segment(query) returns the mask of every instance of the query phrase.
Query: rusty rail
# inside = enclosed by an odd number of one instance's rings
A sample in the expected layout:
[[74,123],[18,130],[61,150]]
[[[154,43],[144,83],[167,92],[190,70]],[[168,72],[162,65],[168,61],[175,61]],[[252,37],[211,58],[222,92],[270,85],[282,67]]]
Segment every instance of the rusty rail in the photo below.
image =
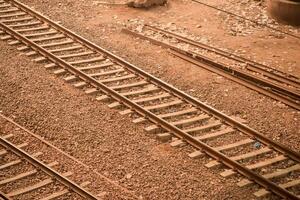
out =
[[[198,54],[185,51],[174,46],[151,38],[135,32],[128,29],[122,29],[123,32],[152,42],[154,44],[162,46],[171,49],[174,55],[178,56],[183,59],[206,69],[212,71],[232,80],[265,95],[282,102],[289,106],[298,110],[300,110],[300,106],[299,102],[300,100],[300,96],[297,92],[290,90],[278,85],[272,83],[266,80],[256,77],[251,74],[243,72],[240,70],[228,67],[220,63],[215,62],[210,59]],[[268,87],[276,91],[276,92],[267,89],[264,87]],[[281,95],[277,93],[277,92],[281,92]],[[199,63],[202,62],[202,64]]]
[[[292,199],[297,199],[296,196],[285,189],[280,187],[262,176],[255,173],[237,162],[232,160],[220,152],[214,149],[203,142],[196,139],[175,126],[147,110],[111,89],[106,86],[100,82],[77,69],[61,59],[52,54],[46,50],[10,28],[2,23],[0,25],[5,31],[29,46],[43,55],[53,62],[64,68],[74,74],[85,80],[95,87],[100,89],[110,96],[136,111],[136,112],[145,117],[154,123],[159,124],[163,128],[171,132],[178,137],[184,139],[188,143],[194,147],[205,152],[212,157],[218,160],[230,168],[234,169],[248,178],[254,181],[260,185],[272,191],[276,194],[282,197]],[[282,148],[283,152],[289,153],[286,149],[279,145],[277,145],[268,139],[265,138],[264,142],[269,141],[268,145],[269,144]],[[300,155],[291,151],[292,155],[292,158],[300,162]],[[220,116],[225,116],[225,115],[215,110],[214,114],[218,114],[220,118]],[[239,124],[243,126],[243,129],[250,130],[245,125]],[[237,123],[235,120],[231,119],[233,123]],[[263,136],[257,133],[256,136]],[[194,100],[196,104],[200,102]],[[202,107],[206,105],[201,103]],[[250,133],[256,133],[254,130]],[[177,93],[181,91],[177,91]]]
[[98,198],[93,195],[72,181],[65,177],[60,174],[43,163],[16,146],[2,137],[0,137],[0,144],[14,153],[27,161],[35,166],[39,169],[46,173],[57,180],[68,188],[75,192],[86,199],[97,200]]
[[[262,176],[257,174],[235,161],[234,161],[215,149],[200,141],[163,119],[133,102],[127,98],[76,68],[71,65],[30,40],[2,23],[0,25],[3,29],[3,30],[34,50],[38,52],[52,62],[65,69],[91,85],[101,90],[108,95],[132,109],[152,122],[171,132],[178,137],[183,139],[188,143],[196,148],[204,151],[209,155],[218,160],[227,166],[235,170],[264,187],[270,190],[276,194],[284,198],[294,199],[298,199],[295,195],[275,184]],[[300,154],[289,149],[278,143],[267,138],[261,134],[247,126],[231,118],[198,100],[179,90],[129,63],[119,57],[104,49],[88,41],[37,13],[20,3],[13,0],[10,0],[27,12],[29,12],[58,29],[65,34],[79,42],[85,46],[100,52],[104,54],[116,62],[120,64],[129,70],[145,78],[150,82],[155,84],[176,96],[210,114],[214,115],[215,117],[232,126],[251,137],[255,137],[259,141],[279,151],[288,156],[295,161],[300,162]]]
[[[300,82],[299,78],[291,74],[289,74],[274,68],[254,61],[249,59],[230,52],[225,51],[221,49],[196,41],[190,39],[169,31],[162,29],[156,27],[148,24],[147,23],[144,27],[153,31],[155,31],[177,39],[178,40],[187,43],[196,47],[199,48],[203,49],[230,59],[246,64],[246,68],[253,71],[261,73],[265,75],[270,78],[286,84],[291,85],[295,87],[300,87]],[[276,73],[271,73],[274,72]]]

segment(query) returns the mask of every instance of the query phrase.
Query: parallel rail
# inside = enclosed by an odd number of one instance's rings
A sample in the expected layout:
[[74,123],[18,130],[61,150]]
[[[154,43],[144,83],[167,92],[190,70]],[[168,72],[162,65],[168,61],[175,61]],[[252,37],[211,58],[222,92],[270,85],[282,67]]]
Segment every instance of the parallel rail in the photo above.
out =
[[[17,156],[24,161],[26,160],[26,161],[34,166],[37,170],[41,170],[47,174],[51,179],[56,180],[66,187],[67,189],[76,193],[85,199],[99,199],[72,181],[65,177],[65,175],[59,173],[36,158],[32,155],[29,154],[16,145],[10,142],[6,139],[4,137],[0,137],[0,145]],[[27,190],[25,186],[23,190],[19,189],[20,190],[13,191],[8,194],[0,194],[1,197],[5,199],[10,199],[15,197],[16,196],[21,195],[30,191],[34,191],[34,189],[28,189]],[[12,179],[12,180],[8,179],[1,180],[0,185],[3,185],[12,182],[13,179],[17,180],[22,178],[10,178]],[[1,170],[2,168],[3,170],[5,165],[10,165],[8,163],[1,166]],[[49,197],[55,195],[55,192],[52,193],[54,194],[50,194]],[[36,186],[36,189],[38,189],[43,186]],[[65,194],[70,192],[68,191],[69,192],[64,192]],[[33,186],[29,186],[33,188],[35,187]],[[22,177],[25,178],[26,176]]]
[[229,59],[232,59],[238,62],[246,64],[246,68],[255,72],[257,72],[261,73],[267,77],[292,86],[296,87],[300,87],[300,82],[299,78],[291,74],[286,73],[277,69],[273,67],[268,66],[238,55],[231,52],[228,52],[218,48],[202,43],[198,41],[195,41],[177,34],[148,24],[145,24],[145,28],[161,33],[176,39],[182,42],[187,43],[201,49],[220,55]]
[[[278,143],[267,138],[260,133],[209,106],[153,76],[106,50],[90,42],[29,8],[20,2],[13,0],[6,1],[0,1],[0,9],[2,5],[4,11],[0,15],[0,26],[4,35],[2,39],[8,40],[9,44],[19,45],[18,49],[24,51],[29,56],[35,56],[34,61],[45,62],[48,69],[54,70],[54,73],[61,76],[76,87],[84,89],[86,93],[95,95],[98,100],[109,100],[113,101],[108,107],[122,109],[121,114],[136,113],[140,116],[133,121],[137,123],[151,121],[152,125],[146,127],[146,131],[158,133],[158,137],[169,137],[174,134],[178,139],[171,145],[186,143],[191,145],[197,150],[189,155],[193,157],[202,156],[202,151],[230,168],[224,171],[224,176],[232,175],[238,172],[253,181],[265,188],[258,191],[257,196],[263,196],[272,192],[284,198],[293,199],[299,199],[297,195],[287,189],[296,185],[290,182],[288,187],[277,184],[263,174],[256,172],[240,160],[247,158],[255,159],[256,155],[263,156],[267,152],[276,154],[275,157],[261,161],[257,161],[255,169],[268,166],[275,163],[288,160],[297,166],[300,162],[300,154]],[[239,155],[230,156],[225,150],[241,148],[249,144],[251,149],[254,142],[258,142],[262,147],[259,152],[253,151]],[[235,143],[218,146],[209,144],[210,140],[224,136],[232,133],[235,138],[244,137]],[[10,8],[18,8],[10,14],[4,12]],[[23,21],[26,17],[31,19]]]
[[[300,83],[298,78],[296,77],[268,67],[233,54],[231,54],[204,44],[194,41],[188,39],[152,26],[146,25],[145,27],[167,35],[187,44],[192,45],[200,49],[203,49],[236,61],[243,63],[247,65],[246,70],[244,70],[229,66],[223,63],[215,61],[207,57],[195,52],[181,49],[175,46],[152,38],[128,29],[122,29],[123,32],[140,38],[170,49],[172,54],[196,65],[225,77],[249,88],[274,99],[280,101],[293,108],[300,110]],[[260,74],[259,76],[251,73],[253,71]]]
[[[115,182],[115,181],[104,176],[92,167],[87,165],[53,145],[40,136],[34,133],[7,117],[0,113],[0,137],[8,141],[17,148],[26,153],[34,159],[39,161],[43,160],[44,166],[46,162],[48,168],[56,169],[62,166],[64,171],[68,173],[63,173],[59,170],[55,171],[59,176],[66,177],[68,179],[66,183],[66,188],[62,187],[60,191],[55,192],[51,195],[45,194],[43,200],[48,200],[57,198],[75,195],[74,197],[79,198],[81,193],[83,194],[92,187],[97,184],[90,185],[91,181],[83,181],[86,180],[78,181],[79,185],[76,185],[77,181],[68,183],[72,175],[84,175],[85,172],[96,177],[100,185],[103,180],[106,183],[119,190],[122,195],[127,194],[134,199],[140,198],[132,192]],[[26,173],[24,177],[19,174],[12,174],[12,176],[7,178],[1,177],[0,180],[0,198],[12,200],[12,198],[2,192],[1,190],[6,187],[6,184],[12,184],[19,185],[19,181],[24,181],[25,178],[30,181],[34,179],[34,174]],[[21,158],[23,162],[17,163],[16,167],[31,165],[31,162],[23,163],[27,160],[21,155],[15,153],[16,157]],[[60,163],[55,161],[50,157],[42,157],[44,153],[51,153],[51,155],[55,155],[59,159],[64,162]],[[89,194],[81,195],[84,199],[99,199],[98,196],[102,196],[102,191],[98,195],[96,194],[91,198],[89,198]],[[75,174],[72,166],[70,169],[70,163],[77,166],[76,168],[80,167],[80,174]],[[11,153],[6,151],[3,157],[3,147],[0,150],[0,155],[1,159],[6,160],[5,155],[9,155]],[[14,165],[7,165],[6,170],[10,171],[14,171]],[[48,173],[44,174],[49,176],[56,182],[60,183],[55,177]],[[34,166],[39,172],[43,170],[38,166],[39,164]],[[1,161],[0,167],[1,173],[4,168]],[[40,152],[32,151],[31,149],[40,149]],[[21,141],[31,141],[29,142],[20,144]],[[75,190],[72,189],[74,183],[75,185]],[[106,187],[101,188],[105,191]],[[35,148],[38,146],[43,148]],[[26,185],[22,183],[22,187]],[[76,187],[80,187],[78,191]],[[17,198],[21,198],[18,195]],[[11,152],[12,155],[14,152]],[[32,183],[29,183],[30,186]]]

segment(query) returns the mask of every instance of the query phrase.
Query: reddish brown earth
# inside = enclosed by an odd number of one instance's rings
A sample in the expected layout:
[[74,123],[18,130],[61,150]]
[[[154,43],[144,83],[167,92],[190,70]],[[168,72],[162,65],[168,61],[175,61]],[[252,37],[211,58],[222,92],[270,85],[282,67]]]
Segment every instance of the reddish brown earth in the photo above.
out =
[[[42,136],[60,148],[90,165],[109,178],[115,180],[144,199],[255,199],[250,194],[255,187],[242,189],[235,186],[236,178],[224,179],[218,175],[218,170],[208,170],[203,166],[209,158],[193,160],[187,157],[185,150],[172,148],[167,144],[162,144],[152,136],[143,131],[143,127],[133,124],[128,117],[119,115],[116,111],[108,109],[106,105],[98,102],[46,71],[43,66],[34,63],[4,42],[0,42],[1,55],[0,70],[0,109],[3,113],[15,118],[15,120]],[[91,0],[51,0],[22,0],[28,4],[74,31],[100,45],[112,51],[138,66],[215,107],[229,115],[235,115],[247,120],[251,127],[299,152],[300,148],[300,113],[253,91],[173,57],[164,49],[133,38],[120,32],[121,28],[131,19],[142,19],[146,22],[158,22],[164,24],[172,22],[178,27],[183,27],[193,34],[201,36],[213,45],[235,50],[252,57],[261,62],[272,63],[281,70],[300,76],[300,40],[275,34],[264,28],[255,27],[245,36],[233,36],[228,30],[228,26],[232,21],[224,21],[224,17],[216,11],[188,1],[172,1],[165,7],[159,7],[147,10],[138,10],[121,6],[111,6],[103,5]],[[286,30],[291,29],[295,34],[300,35],[299,30],[295,28],[282,27]],[[218,5],[219,1],[209,1]]]

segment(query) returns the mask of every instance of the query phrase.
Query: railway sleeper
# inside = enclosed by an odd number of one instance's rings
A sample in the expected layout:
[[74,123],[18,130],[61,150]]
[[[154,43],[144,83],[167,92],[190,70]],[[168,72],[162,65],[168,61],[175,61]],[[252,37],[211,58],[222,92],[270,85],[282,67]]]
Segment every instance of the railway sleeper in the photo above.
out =
[[124,72],[125,71],[124,68],[120,68],[118,69],[117,69],[109,71],[102,72],[91,74],[89,74],[89,76],[94,77],[98,77],[108,75],[116,74],[117,73]]
[[68,72],[68,71],[62,68],[62,69],[55,70],[53,73],[56,75],[62,75]]
[[43,48],[45,48],[56,47],[66,45],[73,44],[74,42],[74,41],[70,39],[66,39],[66,40],[60,42],[56,42],[44,44],[39,45]]
[[[279,183],[279,187],[281,187],[285,189],[287,189],[295,186],[300,185],[300,179],[295,179],[297,180],[293,180],[286,183],[280,184]],[[253,194],[257,197],[261,197],[265,196],[269,194],[271,194],[271,192],[265,189],[261,189],[259,190]]]
[[[212,124],[205,125],[201,127],[195,128],[202,131],[210,131],[212,129],[220,127],[223,124],[219,122],[214,122],[216,123],[210,123]],[[210,133],[205,135],[203,135],[207,137],[199,136],[195,136],[194,138],[198,140],[204,140],[204,138],[208,139],[212,139],[216,134],[220,136],[221,135],[223,135],[230,132],[220,131],[215,133]],[[176,147],[186,145],[186,142],[183,140],[177,140],[175,141],[170,144],[172,147]],[[188,132],[187,130],[186,132]]]
[[[228,150],[239,147],[246,145],[247,145],[254,142],[255,141],[249,138],[247,139],[241,140],[237,142],[222,146],[215,147],[213,148],[217,151],[221,151]],[[189,157],[194,158],[198,158],[203,156],[206,154],[203,152],[198,150],[189,154]],[[233,169],[232,172],[234,173]]]
[[[170,97],[171,95],[168,93],[164,93],[162,94],[150,97],[143,98],[135,100],[133,100],[133,102],[138,103],[143,103],[152,101],[161,99]],[[114,102],[111,104],[109,104],[109,108],[116,108],[121,106],[122,104],[119,102]]]
[[42,42],[54,40],[60,39],[64,39],[66,36],[62,34],[60,34],[53,36],[49,37],[45,37],[39,38],[31,39],[32,42]]
[[18,40],[13,40],[7,43],[10,45],[15,45],[20,44],[22,43]]
[[136,75],[134,74],[129,74],[125,75],[117,77],[110,78],[104,79],[100,79],[99,82],[104,83],[110,83],[120,81],[131,79],[136,77]]
[[45,25],[40,26],[31,28],[26,28],[16,29],[15,31],[19,33],[29,32],[34,31],[41,31],[49,29],[49,26],[45,24]]
[[13,7],[12,8],[5,10],[0,10],[0,13],[8,13],[12,12],[21,11],[17,8]]
[[46,179],[45,179],[41,181],[40,182],[33,185],[28,186],[24,188],[19,189],[11,192],[7,194],[5,194],[9,197],[14,197],[19,195],[23,195],[27,193],[31,192],[40,188],[50,185],[54,181],[50,178]]
[[70,191],[67,189],[63,189],[65,190],[61,190],[53,193],[49,195],[42,199],[40,200],[50,200],[58,198],[63,196],[69,193]]
[[0,166],[0,170],[3,170],[10,167],[11,167],[19,164],[23,161],[21,160],[17,159],[19,160],[15,160],[8,163],[4,164]]
[[84,64],[88,64],[96,62],[101,62],[105,60],[106,58],[105,59],[102,55],[101,57],[99,57],[88,59],[76,61],[68,62],[68,64],[73,65]]
[[31,34],[25,34],[24,36],[28,38],[37,37],[45,36],[45,35],[49,36],[50,35],[57,34],[57,31],[55,30],[51,30],[47,32],[43,32]]
[[27,56],[31,56],[38,55],[38,52],[37,52],[33,50],[31,51],[30,51],[24,54]]
[[[264,148],[244,154],[237,156],[231,157],[232,160],[237,161],[243,160],[255,157],[259,155],[265,154],[270,152],[273,151],[273,150],[267,147],[264,147]],[[221,163],[215,160],[210,162],[205,165],[208,168],[216,167],[220,165],[221,165]]]
[[[18,189],[7,194],[6,195],[10,197],[14,197],[16,196],[25,194],[33,191],[43,187],[47,186],[55,181],[51,178],[46,178],[48,179],[45,179],[35,184],[28,186],[24,188]],[[67,172],[62,174],[65,177],[67,177],[72,175],[72,172]]]
[[13,29],[22,28],[24,29],[24,27],[29,27],[39,25],[42,23],[39,21],[32,21],[35,19],[32,17],[25,17],[23,18],[12,19],[2,20],[2,23],[7,24],[7,26]]
[[9,18],[23,16],[28,15],[28,14],[24,12],[20,12],[18,13],[11,14],[5,15],[0,15],[0,19],[3,18]]
[[51,63],[44,66],[46,69],[53,69],[58,67],[55,63]]
[[4,35],[6,36],[2,36],[1,39],[1,40],[5,40],[12,39],[12,36],[10,35]]
[[96,88],[90,88],[86,90],[85,89],[85,93],[89,95],[94,95],[98,93],[100,91]]
[[[192,114],[198,111],[199,110],[194,107],[192,107],[192,108],[179,111],[175,112],[173,112],[165,114],[158,115],[158,117],[165,119],[167,118],[180,116],[183,115],[188,114]],[[142,117],[138,118],[132,121],[135,123],[141,123],[145,121],[146,121],[146,119]]]
[[60,58],[60,59],[64,59],[73,58],[85,56],[94,54],[96,52],[90,51],[86,51],[84,52],[72,54],[68,54],[59,56],[56,56]]
[[[33,169],[33,170],[18,174],[13,177],[5,179],[1,181],[0,182],[0,186],[6,184],[20,180],[30,176],[35,175],[38,171],[37,169]],[[57,162],[53,162],[47,165],[49,167],[53,167],[59,164]],[[39,152],[39,156],[40,155],[43,153]],[[20,162],[22,161],[20,160],[19,160]]]
[[71,75],[66,77],[65,76],[64,80],[69,83],[73,81],[79,80],[78,79],[78,77],[74,75]]
[[[143,108],[149,111],[153,111],[167,108],[168,107],[176,105],[179,105],[183,103],[183,101],[179,100],[176,100],[169,102],[156,105],[151,106],[147,106]],[[123,115],[129,114],[133,112],[133,110],[129,109],[123,111],[121,111],[120,114]],[[147,129],[146,130],[147,132]]]
[[[151,85],[151,86],[145,89],[140,90],[131,92],[121,93],[120,94],[124,96],[136,95],[143,94],[156,91],[160,89],[155,86]],[[108,101],[106,100],[110,99],[109,95],[102,95],[98,97],[97,96],[96,100],[101,101]],[[113,87],[109,87],[112,89],[116,87],[120,87],[118,86],[111,86]],[[122,86],[124,85],[119,85]]]
[[[281,169],[277,171],[272,173],[264,174],[262,176],[268,179],[277,178],[282,177],[294,171],[299,171],[300,169],[300,164],[296,164],[294,165],[284,169]],[[240,187],[244,187],[249,185],[254,184],[254,182],[250,180],[245,178],[246,179],[243,179],[236,184]]]
[[[40,21],[30,21],[31,20],[35,19],[31,17],[26,17],[24,18],[12,20],[6,20],[6,23],[18,23],[16,24],[12,24],[8,25],[9,27],[13,29],[18,29],[14,31],[20,32],[25,31],[30,28],[26,28],[26,29],[23,27],[30,27],[38,25],[40,25],[43,23]],[[17,30],[19,29],[16,28],[23,28],[21,29]],[[20,23],[20,22],[24,22],[25,23]],[[30,22],[28,22],[29,20]]]
[[128,92],[121,92],[120,94],[127,97],[132,96],[146,94],[154,92],[160,91],[161,89],[154,85],[149,85],[148,87],[138,90],[136,90]]
[[[213,138],[217,136],[218,136],[230,133],[234,131],[233,129],[227,129],[213,133],[211,133],[201,136],[196,136],[195,138],[198,140],[212,139]],[[220,126],[221,125],[217,122],[216,124],[210,124],[202,126],[195,128],[199,131],[208,131],[212,129]],[[183,141],[177,141],[171,145],[176,146],[176,143],[178,143],[178,145],[181,145],[181,143],[186,143]],[[167,134],[171,135],[169,137],[173,136],[169,133],[161,133],[163,134]],[[183,131],[187,132],[186,130]]]
[[157,134],[158,141],[159,140],[162,142],[167,142],[171,140],[172,138],[172,134],[171,134],[167,132],[168,133],[161,133]]
[[[23,143],[18,145],[17,144],[17,148],[23,148],[29,145],[27,144],[29,143]],[[0,151],[0,156],[6,155],[8,152],[7,150],[4,150]]]
[[9,135],[0,136],[4,139],[8,139],[13,137],[15,135],[11,134],[7,134]]
[[11,5],[9,4],[4,3],[6,4],[3,3],[5,2],[1,1],[0,3],[2,3],[4,4],[0,5],[0,8],[4,8],[11,7]]
[[47,59],[48,58],[42,56],[34,59],[32,60],[35,62],[40,63],[46,61]]
[[74,86],[74,87],[82,89],[83,88],[89,84],[84,81],[80,81],[72,85]]
[[95,100],[100,101],[109,101],[107,100],[111,99],[111,97],[107,95],[102,95],[95,98],[97,99]]
[[[69,193],[71,191],[68,189],[65,189],[58,191],[51,194],[40,200],[50,200],[58,198],[63,196]],[[85,187],[91,183],[87,181],[82,183],[81,182],[80,187]]]
[[[190,134],[195,135],[200,132],[206,132],[211,130],[217,128],[221,127],[223,124],[221,122],[218,121],[211,123],[205,125],[192,128],[182,130]],[[197,137],[196,135],[196,139],[201,140],[208,139],[212,139],[215,134],[221,134],[222,132],[221,133],[217,133],[213,134],[210,135],[205,138],[205,136],[199,136]],[[229,132],[226,132],[223,134],[227,133]]]
[[[10,167],[20,164],[22,161],[21,159],[16,159],[18,160],[14,160],[8,163],[4,164],[0,166],[0,170],[3,170]],[[43,154],[40,152],[39,152],[37,153],[32,154],[33,157],[37,157]]]
[[127,89],[136,87],[143,86],[149,84],[149,82],[142,80],[140,81],[128,84],[123,84],[114,86],[110,86],[111,89],[116,90]]
[[99,69],[109,67],[114,65],[114,63],[110,62],[106,62],[108,63],[105,63],[97,65],[87,66],[77,68],[82,71],[88,70]]
[[30,47],[25,45],[24,46],[18,47],[17,50],[21,51],[25,51],[30,49]]
[[[283,161],[288,159],[288,158],[282,155],[278,155],[280,156],[277,156],[273,158],[262,161],[259,162],[254,164],[249,165],[245,166],[249,169],[254,170],[252,169],[257,169],[269,166],[275,163]],[[236,171],[232,170],[233,169],[229,169],[224,171],[220,174],[220,175],[224,177],[228,177],[236,174]]]
[[56,49],[49,50],[50,53],[61,53],[67,51],[79,50],[83,48],[83,46],[79,45],[75,45],[73,46],[64,48]]
[[[187,125],[197,122],[202,122],[209,119],[211,117],[207,115],[201,115],[191,118],[177,121],[173,122],[169,122],[173,125],[176,126],[180,126]],[[160,128],[156,125],[151,125],[153,126],[150,126],[144,129],[148,132],[152,133],[156,131],[158,131],[156,130]]]

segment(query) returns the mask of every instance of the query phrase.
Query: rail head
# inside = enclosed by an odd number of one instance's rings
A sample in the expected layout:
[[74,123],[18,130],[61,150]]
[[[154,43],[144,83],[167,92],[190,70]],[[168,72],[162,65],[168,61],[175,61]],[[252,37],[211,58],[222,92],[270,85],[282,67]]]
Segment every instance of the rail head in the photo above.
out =
[[[147,24],[143,26],[151,30],[156,31],[163,34],[168,35],[175,38],[180,41],[187,43],[194,46],[198,48],[204,49],[213,53],[215,53],[236,61],[239,62],[247,64],[247,66],[253,68],[253,67],[263,73],[265,73],[268,75],[272,75],[273,79],[275,77],[281,81],[294,86],[294,87],[298,87],[300,86],[300,82],[299,77],[279,70],[274,68],[274,67],[267,66],[265,65],[241,56],[231,52],[228,52],[219,48],[197,41],[195,41],[189,38],[157,27]],[[270,73],[270,69],[272,71],[278,72],[276,73]]]
[[[255,130],[245,125],[222,113],[210,106],[191,96],[184,92],[179,90],[173,86],[157,78],[134,65],[126,61],[120,57],[97,45],[91,42],[68,29],[65,28],[46,17],[41,14],[34,11],[30,8],[22,3],[16,0],[8,0],[22,9],[43,20],[63,32],[70,37],[76,40],[89,48],[97,50],[104,54],[108,57],[127,68],[135,73],[137,73],[151,82],[159,85],[166,90],[170,92],[180,98],[184,98],[188,102],[195,106],[200,108],[206,112],[210,113],[220,119],[224,122],[247,134],[257,138],[261,142],[277,150],[295,160],[300,163],[300,153],[294,151],[286,147],[285,146],[267,138]],[[3,28],[7,30],[7,28],[11,30],[11,34],[14,34],[14,31],[2,23],[0,23]],[[46,57],[47,52],[43,51]],[[21,36],[20,40],[24,41]]]
[[93,195],[89,192],[82,188],[78,185],[72,181],[65,177],[61,175],[57,172],[46,165],[32,156],[28,154],[28,153],[17,147],[13,144],[7,140],[1,137],[0,138],[0,144],[5,147],[11,151],[15,154],[26,160],[33,165],[40,169],[44,172],[58,180],[61,183],[83,197],[87,199],[95,200],[99,199]]
[[9,200],[13,200],[11,198],[6,195],[2,192],[0,190],[0,199]]
[[[100,89],[125,105],[131,108],[154,123],[158,124],[165,129],[171,132],[178,137],[183,139],[196,148],[204,150],[209,155],[216,159],[222,161],[225,165],[238,171],[242,174],[270,190],[282,197],[293,199],[295,199],[295,196],[286,190],[276,185],[267,179],[257,174],[236,162],[230,159],[223,154],[188,134],[147,110],[125,97],[93,78],[59,58],[49,52],[27,38],[16,32],[1,22],[0,24],[7,33],[26,44],[46,57],[51,61],[66,69],[70,72],[89,82],[92,85]],[[225,123],[229,124],[244,132],[246,132],[270,145],[274,148],[285,150],[282,146],[274,142],[270,141],[262,135],[245,125],[238,122],[226,115],[205,104],[168,84],[129,63],[119,57],[88,41],[75,34],[73,37],[82,42],[86,42],[90,46],[95,49],[106,54],[110,57],[128,68],[145,77],[152,82],[161,86],[161,87],[177,96],[179,96],[194,106],[199,107],[204,111],[208,112],[219,118],[222,118]],[[290,150],[290,152],[286,152],[286,154],[291,154],[291,158],[299,161],[299,154]],[[64,32],[70,32],[62,27],[59,29],[64,29]],[[53,21],[48,24],[55,24]]]
[[[220,161],[227,166],[238,171],[242,174],[251,179],[254,179],[255,182],[268,189],[269,189],[281,197],[293,199],[296,197],[287,190],[276,185],[272,182],[248,169],[237,162],[230,159],[220,152],[214,149],[203,142],[196,139],[175,126],[171,124],[135,103],[106,86],[102,83],[82,72],[61,59],[57,57],[20,34],[16,32],[4,24],[0,22],[0,26],[1,26],[8,32],[15,37],[39,52],[53,62],[66,69],[72,73],[77,75],[87,81],[92,85],[100,89],[122,103],[131,108],[141,115],[147,117],[151,121],[159,125],[163,128],[171,132],[178,137],[184,139],[188,143],[194,147],[201,150],[205,151],[207,154]],[[175,91],[172,92],[177,92],[181,94],[181,91],[174,88],[163,82],[159,84],[165,84]],[[202,102],[198,102],[198,100],[192,98],[187,95],[190,99],[196,101],[193,103],[200,103],[200,105],[205,106]],[[216,113],[222,114],[210,107],[207,107],[212,111]],[[230,118],[232,122],[236,122],[236,121]],[[156,79],[158,78],[152,77]]]

